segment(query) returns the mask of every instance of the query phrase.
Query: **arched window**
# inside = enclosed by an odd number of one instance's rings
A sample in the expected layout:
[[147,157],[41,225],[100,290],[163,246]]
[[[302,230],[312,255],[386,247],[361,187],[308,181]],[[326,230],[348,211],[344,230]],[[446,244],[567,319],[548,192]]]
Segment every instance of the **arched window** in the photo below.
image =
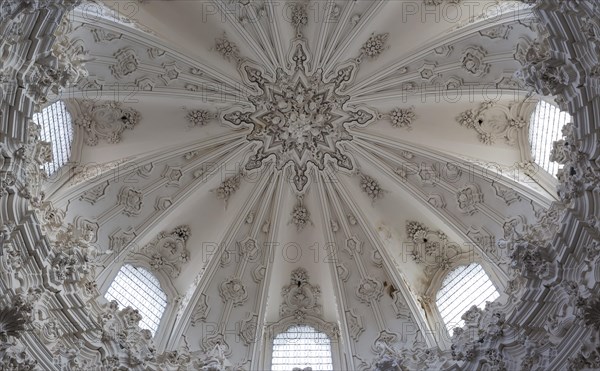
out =
[[437,294],[436,301],[438,309],[448,331],[450,331],[454,328],[464,326],[464,321],[460,318],[464,313],[474,305],[482,309],[484,308],[486,301],[493,301],[499,297],[499,293],[480,264],[473,263],[471,264],[458,267],[448,273],[442,284],[440,289]]
[[115,299],[123,308],[129,306],[138,310],[142,317],[139,327],[149,329],[154,334],[158,328],[163,313],[167,304],[167,298],[158,281],[154,275],[145,269],[126,264],[120,270],[106,293],[105,298],[110,301]]
[[32,120],[41,127],[41,141],[51,142],[53,158],[51,162],[44,164],[44,169],[49,176],[55,173],[61,167],[68,162],[71,152],[71,147],[73,139],[73,128],[71,116],[67,111],[63,101],[58,101],[45,108],[39,113],[33,114]]
[[558,163],[550,161],[550,153],[552,149],[553,143],[562,137],[561,131],[563,126],[571,121],[571,116],[565,112],[561,112],[559,108],[545,101],[541,100],[538,104],[531,118],[529,128],[529,140],[531,147],[531,154],[535,162],[553,176],[555,177],[559,167]]
[[331,340],[326,334],[319,332],[312,327],[304,325],[289,327],[287,331],[279,334],[274,338],[273,345],[271,370],[276,371],[290,371],[297,368],[302,369],[309,367],[314,371],[321,370],[333,370],[333,362]]

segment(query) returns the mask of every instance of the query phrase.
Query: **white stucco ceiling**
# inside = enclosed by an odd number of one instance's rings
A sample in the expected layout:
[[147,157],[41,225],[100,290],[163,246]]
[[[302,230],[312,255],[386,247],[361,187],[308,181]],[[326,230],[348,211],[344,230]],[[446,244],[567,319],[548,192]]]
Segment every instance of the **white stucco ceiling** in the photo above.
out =
[[[363,108],[374,114],[367,125],[357,124],[355,117],[343,123],[355,140],[336,143],[354,160],[349,171],[325,162],[325,169],[309,168],[306,189],[284,179],[293,176],[291,167],[280,171],[273,166],[274,156],[263,160],[259,170],[243,170],[260,146],[245,139],[252,129],[229,124],[225,113],[254,109],[248,98],[248,87],[256,90],[250,95],[261,96],[265,83],[252,87],[242,64],[248,62],[270,80],[269,71],[279,68],[293,70],[279,59],[288,57],[295,32],[285,11],[293,3],[284,1],[275,6],[256,1],[246,8],[237,1],[146,1],[125,10],[121,1],[105,1],[106,6],[119,9],[135,24],[123,24],[104,18],[91,22],[75,10],[71,37],[82,40],[89,51],[89,76],[67,97],[76,117],[82,116],[79,100],[86,96],[79,90],[92,81],[102,100],[114,98],[140,112],[141,120],[133,129],[123,131],[120,143],[79,144],[74,151],[82,164],[104,164],[129,159],[116,177],[114,168],[75,185],[68,183],[52,196],[57,204],[67,206],[68,216],[99,219],[98,243],[102,249],[110,248],[110,236],[131,226],[136,236],[130,246],[143,246],[162,231],[189,224],[192,234],[187,244],[191,259],[182,265],[181,274],[172,279],[176,297],[191,293],[168,343],[177,343],[183,333],[197,348],[204,338],[201,328],[188,325],[200,294],[210,295],[212,308],[207,321],[224,321],[255,312],[268,322],[278,321],[281,291],[294,267],[306,267],[313,284],[320,284],[324,320],[343,323],[346,309],[357,307],[367,323],[376,309],[362,304],[353,295],[355,281],[342,279],[337,270],[344,263],[353,275],[362,274],[344,250],[345,241],[353,236],[363,241],[366,273],[402,289],[398,279],[403,278],[416,294],[425,292],[429,281],[422,266],[412,260],[402,246],[407,242],[406,222],[417,221],[459,243],[469,242],[468,231],[476,226],[501,239],[501,220],[511,215],[511,203],[503,199],[494,186],[513,187],[521,194],[520,204],[532,214],[537,206],[531,192],[506,178],[489,179],[481,175],[481,169],[462,157],[509,167],[520,161],[527,133],[515,130],[515,142],[509,145],[502,135],[514,120],[528,121],[532,106],[524,101],[527,93],[509,82],[519,65],[513,57],[518,39],[532,37],[527,10],[503,11],[501,16],[485,19],[481,13],[511,2],[481,1],[474,7],[446,5],[424,9],[420,1],[359,1],[327,2],[340,8],[337,22],[324,23],[326,2],[310,2],[316,13],[307,12],[307,24],[297,29],[310,62],[298,67],[309,81],[315,70],[336,71],[336,66],[352,66],[357,73],[347,84],[336,84],[334,91],[348,98],[341,111],[354,113]],[[496,136],[494,145],[483,143],[477,130],[460,125],[458,118],[464,111],[480,109],[480,104],[494,97],[505,114],[491,124]],[[235,254],[237,243],[249,236],[257,240],[268,259],[241,266],[238,261],[221,265],[215,246],[227,246]],[[460,177],[432,182],[412,173],[404,180],[397,170],[405,163],[445,167],[449,162],[463,169]],[[228,277],[239,273],[251,296],[241,308],[225,309],[219,297],[219,285]],[[140,210],[133,215],[123,215],[115,204],[124,187],[133,187],[143,194]],[[484,203],[466,211],[458,200],[461,189],[477,183]],[[245,176],[226,202],[215,197],[220,185],[242,170]],[[390,115],[396,107],[415,111],[409,127],[392,127]],[[190,110],[206,110],[215,116],[204,125],[191,128],[186,116]],[[361,189],[363,176],[371,177],[384,192],[382,198],[372,199]],[[220,54],[214,40],[225,38],[237,45],[239,53],[227,59]],[[293,223],[291,213],[301,203],[310,212],[309,223],[302,229]],[[100,277],[108,280],[128,253],[128,247],[108,262]],[[370,50],[372,58],[360,50],[371,36],[387,34],[383,48]],[[108,181],[108,186],[93,204],[79,196]],[[239,18],[259,7],[266,13],[259,22],[241,23]],[[391,327],[397,322],[390,303],[384,302],[383,316]],[[182,169],[182,174],[175,182],[165,182],[168,168]],[[334,243],[339,260],[329,261],[326,247]],[[265,281],[251,279],[261,264],[266,268]],[[118,59],[121,50],[129,50],[132,66]],[[221,96],[210,90],[213,86],[226,87],[230,95]],[[177,66],[177,77],[164,80],[169,66]],[[283,256],[300,246],[301,256],[296,259]],[[115,34],[114,38],[97,39],[98,30]],[[143,177],[137,170],[151,163],[151,169]],[[152,91],[143,91],[143,81],[152,81]],[[252,357],[247,354],[234,355],[239,363]],[[209,164],[210,169],[198,177],[193,173]],[[374,254],[382,256],[382,263],[370,258]],[[487,260],[481,248],[474,254]],[[327,74],[319,87],[331,82]],[[361,15],[353,27],[352,17]],[[231,9],[229,16],[218,9]],[[255,219],[246,222],[251,211]],[[423,70],[432,69],[431,78]]]

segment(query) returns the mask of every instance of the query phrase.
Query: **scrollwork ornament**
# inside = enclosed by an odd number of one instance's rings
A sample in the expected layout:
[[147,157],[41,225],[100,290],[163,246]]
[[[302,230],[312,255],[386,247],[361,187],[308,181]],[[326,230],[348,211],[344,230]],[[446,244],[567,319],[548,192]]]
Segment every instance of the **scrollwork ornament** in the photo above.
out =
[[362,279],[359,285],[356,289],[356,295],[360,300],[366,304],[371,305],[371,303],[375,302],[379,300],[383,294],[383,284],[378,280],[371,277],[367,277]]
[[280,317],[291,315],[303,317],[308,314],[318,316],[322,315],[322,308],[319,302],[321,292],[319,286],[310,284],[308,274],[304,268],[298,268],[291,272],[290,283],[282,289],[283,302],[280,306]]
[[94,146],[98,144],[101,139],[109,143],[120,143],[122,133],[126,130],[131,130],[140,122],[141,116],[139,112],[131,108],[125,107],[119,102],[96,102],[89,100],[83,100],[80,104],[82,114],[75,119],[75,124],[85,132],[85,142],[87,145]]
[[243,304],[248,298],[248,293],[245,286],[241,280],[237,278],[230,278],[222,283],[219,287],[220,294],[224,301],[231,301],[235,307]]

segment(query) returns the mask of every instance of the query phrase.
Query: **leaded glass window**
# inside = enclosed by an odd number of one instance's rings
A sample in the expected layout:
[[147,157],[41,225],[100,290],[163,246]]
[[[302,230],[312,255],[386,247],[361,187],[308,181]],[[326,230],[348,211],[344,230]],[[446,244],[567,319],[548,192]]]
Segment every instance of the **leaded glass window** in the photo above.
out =
[[140,324],[141,328],[149,329],[154,334],[157,330],[163,313],[167,304],[167,296],[161,288],[159,282],[155,276],[145,269],[126,264],[120,270],[106,293],[105,298],[110,301],[115,299],[123,309],[128,306],[138,310],[142,317]]
[[313,371],[322,370],[333,370],[333,366],[331,342],[330,338],[325,334],[317,331],[312,327],[303,325],[301,326],[292,326],[286,332],[278,334],[273,341],[272,364],[271,370],[276,371],[290,371],[296,368],[303,369],[309,366]]
[[32,120],[41,127],[40,138],[43,141],[51,143],[52,147],[52,161],[44,164],[44,169],[49,176],[55,173],[61,167],[68,162],[70,157],[73,138],[73,127],[71,117],[67,110],[63,101],[58,101],[45,108],[40,112],[33,115]]
[[485,307],[486,301],[493,301],[499,297],[499,293],[480,264],[473,263],[471,264],[458,267],[448,273],[444,280],[440,289],[437,294],[436,303],[439,311],[447,329],[450,331],[456,327],[462,327],[465,323],[460,317],[474,305],[482,309]]
[[538,104],[535,111],[532,115],[529,127],[529,140],[531,147],[531,154],[535,162],[553,176],[555,177],[559,167],[558,163],[550,161],[550,155],[554,142],[562,138],[562,127],[571,121],[571,116],[565,112],[561,112],[559,108],[542,100]]

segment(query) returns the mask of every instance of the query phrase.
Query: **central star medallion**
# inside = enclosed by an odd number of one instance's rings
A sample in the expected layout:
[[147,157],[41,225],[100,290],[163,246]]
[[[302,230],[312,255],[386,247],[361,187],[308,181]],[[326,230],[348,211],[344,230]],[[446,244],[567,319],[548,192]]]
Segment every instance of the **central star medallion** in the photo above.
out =
[[223,114],[222,120],[230,125],[252,127],[251,132],[247,136],[248,140],[261,143],[244,167],[248,170],[261,168],[268,159],[274,159],[277,169],[282,170],[292,166],[294,173],[293,182],[297,191],[302,192],[308,183],[308,171],[311,167],[323,171],[328,162],[332,162],[339,167],[349,170],[354,168],[353,162],[340,146],[341,142],[353,140],[347,126],[365,126],[376,119],[376,114],[366,109],[358,109],[347,104],[350,96],[343,94],[343,88],[353,80],[357,65],[352,61],[336,68],[325,79],[321,68],[310,71],[311,57],[305,39],[297,39],[293,42],[287,65],[279,67],[274,76],[252,62],[246,61],[240,65],[240,71],[245,82],[253,92],[248,98],[252,106],[252,111],[243,111],[237,110]]

